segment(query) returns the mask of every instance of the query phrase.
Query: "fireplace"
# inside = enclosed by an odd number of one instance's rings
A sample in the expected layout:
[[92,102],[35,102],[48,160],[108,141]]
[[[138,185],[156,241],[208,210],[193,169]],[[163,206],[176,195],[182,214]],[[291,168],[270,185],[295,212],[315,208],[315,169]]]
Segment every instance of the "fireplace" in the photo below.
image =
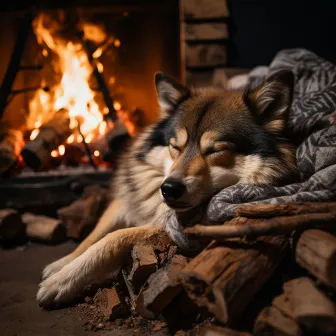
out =
[[137,132],[157,118],[157,106],[153,78],[155,71],[163,71],[180,78],[179,39],[179,10],[178,1],[168,0],[158,3],[151,1],[99,1],[93,6],[87,2],[71,2],[57,7],[45,2],[36,2],[34,7],[9,5],[1,14],[1,29],[4,33],[0,39],[2,51],[0,73],[4,80],[1,94],[0,161],[0,175],[3,180],[29,174],[39,174],[69,167],[74,171],[74,167],[102,170],[113,168],[115,156],[119,153],[123,141],[135,136]]

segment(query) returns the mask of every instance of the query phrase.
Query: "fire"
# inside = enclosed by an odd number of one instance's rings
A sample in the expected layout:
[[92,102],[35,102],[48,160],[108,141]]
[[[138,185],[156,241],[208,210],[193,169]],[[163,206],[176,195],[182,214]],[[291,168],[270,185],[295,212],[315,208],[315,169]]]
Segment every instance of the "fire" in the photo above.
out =
[[[82,142],[83,138],[78,132],[78,127],[80,127],[80,132],[84,137],[86,142],[89,143],[97,136],[102,134],[106,129],[106,123],[103,119],[104,111],[104,105],[100,108],[96,100],[97,91],[92,90],[89,85],[89,81],[93,71],[93,68],[81,43],[70,41],[66,42],[54,36],[54,31],[46,26],[45,22],[49,22],[49,17],[46,21],[44,14],[40,14],[36,19],[34,23],[34,31],[37,37],[38,42],[42,47],[42,53],[44,57],[48,57],[52,54],[57,59],[55,71],[60,74],[60,82],[53,87],[50,88],[49,93],[39,89],[33,98],[30,102],[30,113],[28,123],[28,128],[34,129],[30,136],[31,141],[38,135],[38,127],[45,122],[51,119],[54,113],[63,108],[69,110],[70,126],[76,133],[68,138],[67,143],[78,142]],[[94,54],[95,59],[100,57],[105,48],[112,43],[119,48],[121,42],[116,38],[107,37],[101,28],[86,24],[83,28],[85,35],[93,37],[104,45],[96,50]],[[101,74],[104,70],[103,64],[97,60],[96,67]],[[114,107],[118,110],[121,106],[119,102],[115,102]]]

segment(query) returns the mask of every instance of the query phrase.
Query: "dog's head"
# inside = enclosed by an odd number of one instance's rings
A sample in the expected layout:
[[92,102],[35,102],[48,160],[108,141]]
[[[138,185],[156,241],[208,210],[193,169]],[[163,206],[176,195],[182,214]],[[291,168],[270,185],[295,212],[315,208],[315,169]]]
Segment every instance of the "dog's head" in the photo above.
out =
[[[295,158],[293,148],[284,138],[287,117],[292,98],[294,75],[290,72],[279,72],[269,78],[255,90],[243,92],[225,92],[212,89],[188,89],[162,73],[156,73],[155,81],[159,104],[162,112],[162,117],[154,128],[149,142],[154,155],[163,155],[165,175],[160,191],[162,199],[167,205],[177,211],[184,211],[196,206],[222,189],[237,183],[260,184],[278,184],[295,169]],[[160,153],[154,149],[161,148]]]

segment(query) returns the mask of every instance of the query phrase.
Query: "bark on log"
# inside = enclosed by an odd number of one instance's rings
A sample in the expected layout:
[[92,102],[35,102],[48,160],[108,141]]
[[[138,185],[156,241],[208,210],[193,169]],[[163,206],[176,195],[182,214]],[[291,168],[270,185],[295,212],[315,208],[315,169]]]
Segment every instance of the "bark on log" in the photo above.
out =
[[26,233],[29,238],[34,241],[39,241],[47,243],[58,243],[64,241],[66,238],[66,232],[65,228],[62,224],[61,220],[40,215],[36,215],[31,213],[26,213],[22,215],[22,220],[26,226]]
[[165,307],[179,294],[182,289],[182,287],[179,282],[178,275],[181,270],[187,263],[187,258],[181,255],[175,255],[169,264],[160,269],[150,276],[145,284],[142,288],[136,300],[136,310],[142,317],[152,319],[158,314],[162,312]]
[[132,260],[132,268],[129,274],[128,278],[132,285],[137,292],[144,283],[145,283],[149,276],[157,270],[158,266],[158,261],[156,256],[154,250],[153,246],[140,245],[136,245],[132,250],[131,254]]
[[70,121],[68,111],[64,109],[62,109],[55,113],[54,117],[48,122],[41,126],[39,130],[40,131],[36,138],[25,145],[21,153],[22,156],[26,164],[31,168],[37,170],[39,169],[50,160],[50,153],[57,148],[66,141],[66,139],[70,136],[72,132],[70,128]]
[[301,336],[302,332],[296,322],[290,318],[282,314],[282,312],[275,307],[271,306],[263,309],[259,315],[255,323],[254,328],[253,335],[258,336],[270,335],[275,336]]
[[121,294],[116,287],[111,288],[105,288],[100,291],[98,291],[93,300],[95,305],[104,316],[106,318],[112,320],[117,318],[122,317],[128,314],[128,308]]
[[24,239],[25,235],[25,227],[22,221],[20,214],[16,210],[12,209],[2,209],[0,212],[0,244],[6,247],[20,242]]
[[311,202],[303,202],[299,203],[292,203],[270,204],[263,204],[243,205],[237,206],[236,212],[238,216],[253,218],[262,218],[280,216],[287,216],[304,214],[313,213],[321,213],[336,212],[336,202],[325,202],[321,203]]
[[[283,235],[299,229],[307,229],[313,227],[329,227],[335,223],[336,217],[336,212],[332,212],[328,213],[322,213],[302,214],[294,216],[282,216],[266,219],[262,219],[238,217],[226,222],[222,225],[207,226],[201,225],[195,225],[194,227],[186,228],[184,231],[189,237],[222,240],[229,238],[242,237],[255,237],[267,235]],[[241,225],[237,226],[235,224],[236,218],[240,218],[245,222]]]
[[311,332],[312,334],[335,335],[336,333],[336,305],[318,289],[314,285],[311,279],[307,278],[297,278],[286,283],[284,286],[285,296],[289,299],[291,307],[292,315],[293,317],[302,328],[303,330]]
[[[201,307],[206,307],[210,312],[214,314],[218,321],[226,324],[235,321],[236,319],[271,275],[284,255],[288,240],[280,235],[276,237],[259,237],[256,242],[252,244],[237,240],[231,240],[224,243],[219,243],[213,242],[187,265],[181,272],[181,278],[184,288],[191,299]],[[239,217],[234,220],[236,225],[244,223],[244,219]]]
[[310,229],[301,233],[294,244],[296,262],[302,267],[306,269],[324,284],[336,290],[336,237],[330,233],[314,229]]
[[62,208],[57,211],[58,216],[64,223],[67,233],[67,237],[69,237],[77,240],[81,240],[88,235],[89,232],[93,229],[103,212],[106,205],[108,189],[96,185],[86,187],[81,198],[75,201],[71,205]]
[[[23,136],[21,131],[9,128],[9,129],[1,129],[0,134],[0,175],[10,170],[17,162],[21,149],[23,145]],[[4,126],[0,127],[4,128]]]

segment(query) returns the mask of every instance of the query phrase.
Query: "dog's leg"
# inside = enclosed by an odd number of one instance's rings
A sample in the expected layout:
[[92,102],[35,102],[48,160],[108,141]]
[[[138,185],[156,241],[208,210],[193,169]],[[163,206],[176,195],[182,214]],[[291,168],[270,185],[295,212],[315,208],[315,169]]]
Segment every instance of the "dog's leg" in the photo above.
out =
[[166,235],[164,231],[154,226],[143,226],[141,227],[127,228],[110,233],[105,237],[90,247],[81,255],[62,268],[61,270],[43,281],[37,294],[37,299],[41,306],[48,307],[55,304],[66,303],[74,299],[84,289],[85,285],[103,280],[108,274],[119,270],[131,249],[135,244],[148,241],[154,238],[161,239]]
[[87,250],[91,245],[95,243],[102,238],[108,233],[124,227],[125,223],[122,219],[122,202],[118,200],[114,200],[108,207],[105,211],[94,229],[78,246],[75,250],[66,256],[50,264],[45,267],[42,273],[42,279],[45,279],[54,274],[63,268],[67,264],[73,260]]

